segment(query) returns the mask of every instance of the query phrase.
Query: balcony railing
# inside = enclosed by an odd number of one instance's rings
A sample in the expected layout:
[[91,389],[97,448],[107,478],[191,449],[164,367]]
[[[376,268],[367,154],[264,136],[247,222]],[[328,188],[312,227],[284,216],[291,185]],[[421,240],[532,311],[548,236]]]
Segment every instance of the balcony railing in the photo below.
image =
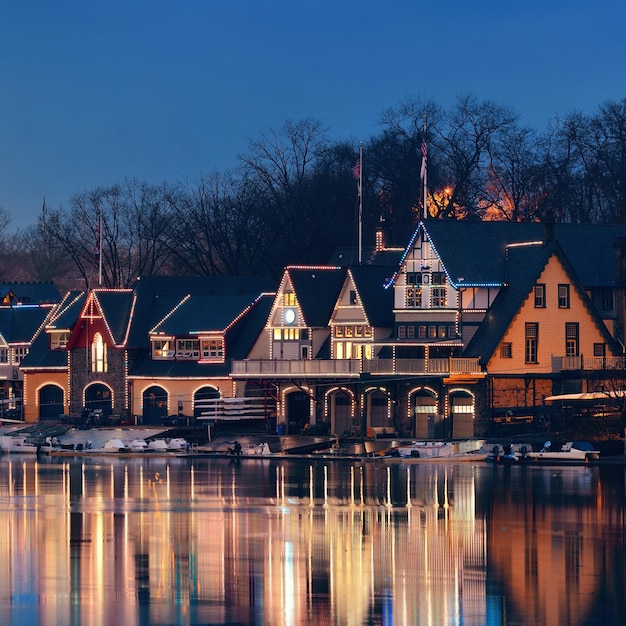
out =
[[441,358],[437,359],[384,359],[360,360],[356,359],[344,360],[255,360],[233,361],[231,370],[233,377],[291,377],[314,376],[338,376],[357,377],[362,373],[377,375],[430,375],[441,376],[455,374],[481,374],[482,372],[478,359],[464,358]]
[[560,364],[561,371],[574,370],[585,370],[589,371],[608,370],[626,370],[626,357],[622,356],[594,357],[588,357],[582,356],[564,357],[560,357],[557,361],[557,366]]

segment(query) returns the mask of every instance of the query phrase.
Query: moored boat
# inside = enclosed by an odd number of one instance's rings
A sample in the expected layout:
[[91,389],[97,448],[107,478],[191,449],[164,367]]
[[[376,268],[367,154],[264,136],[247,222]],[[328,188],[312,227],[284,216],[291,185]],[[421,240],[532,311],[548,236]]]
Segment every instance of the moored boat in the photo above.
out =
[[552,450],[550,441],[546,441],[543,447],[540,451],[530,451],[525,455],[524,459],[532,462],[537,462],[552,463],[556,464],[561,463],[586,463],[599,460],[600,456],[600,452],[593,447],[592,444],[586,441],[571,441],[562,445],[560,450]]

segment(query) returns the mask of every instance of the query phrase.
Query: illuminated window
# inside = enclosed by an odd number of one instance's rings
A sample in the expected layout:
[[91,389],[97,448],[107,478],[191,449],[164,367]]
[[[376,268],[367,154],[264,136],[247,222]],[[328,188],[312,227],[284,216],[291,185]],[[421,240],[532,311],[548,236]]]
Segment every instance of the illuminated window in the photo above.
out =
[[13,363],[18,365],[29,352],[29,348],[25,346],[21,347],[18,347],[13,350]]
[[415,287],[411,287],[406,290],[406,308],[418,308],[422,307],[422,289]]
[[432,306],[435,308],[441,308],[447,306],[447,289],[444,287],[433,287],[431,291],[432,299]]
[[202,359],[223,360],[224,354],[224,345],[223,338],[214,338],[210,339],[202,339],[200,343]]
[[284,292],[283,295],[283,302],[284,306],[295,306],[296,304],[296,297],[294,292]]
[[173,340],[169,339],[159,339],[157,340],[153,340],[152,344],[153,352],[153,358],[173,358],[174,356]]
[[107,347],[103,340],[102,335],[98,332],[94,334],[91,349],[91,372],[104,372],[108,371],[107,360]]
[[50,332],[50,347],[52,350],[61,349],[65,349],[67,345],[69,338],[69,332],[65,331],[61,332]]

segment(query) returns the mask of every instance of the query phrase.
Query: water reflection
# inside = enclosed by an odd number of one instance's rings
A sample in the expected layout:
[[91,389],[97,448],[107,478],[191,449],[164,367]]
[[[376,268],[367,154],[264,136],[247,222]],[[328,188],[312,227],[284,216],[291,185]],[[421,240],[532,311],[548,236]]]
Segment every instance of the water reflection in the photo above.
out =
[[528,468],[432,464],[280,461],[272,460],[167,459],[163,458],[22,461],[4,458],[0,465],[0,525],[7,530],[0,548],[0,623],[5,624],[310,624],[545,624],[624,623],[625,573],[624,526],[625,484],[624,467]]

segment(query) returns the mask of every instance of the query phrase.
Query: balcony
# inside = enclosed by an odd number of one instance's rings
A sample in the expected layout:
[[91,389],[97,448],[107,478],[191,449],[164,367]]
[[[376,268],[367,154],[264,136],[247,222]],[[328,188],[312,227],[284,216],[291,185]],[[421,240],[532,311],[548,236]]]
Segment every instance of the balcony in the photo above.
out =
[[363,373],[374,375],[430,375],[435,376],[464,375],[476,375],[483,374],[477,358],[440,358],[436,359],[384,359],[360,360],[356,359],[346,360],[255,360],[233,361],[231,370],[232,378],[274,377],[278,378],[303,377],[338,377],[357,378]]
[[586,357],[581,355],[572,357],[556,357],[555,367],[556,371],[569,371],[573,370],[596,371],[626,370],[626,357],[622,356],[596,357]]

